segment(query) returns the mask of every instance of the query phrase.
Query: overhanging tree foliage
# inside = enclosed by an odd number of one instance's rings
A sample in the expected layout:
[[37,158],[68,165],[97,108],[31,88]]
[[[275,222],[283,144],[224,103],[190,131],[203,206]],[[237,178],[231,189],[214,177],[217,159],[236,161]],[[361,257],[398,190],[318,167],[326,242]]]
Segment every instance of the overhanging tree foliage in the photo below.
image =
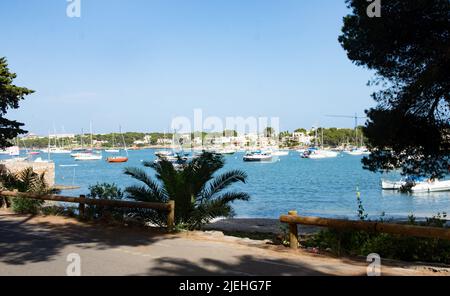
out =
[[373,153],[363,160],[364,168],[374,171],[384,171],[399,168],[406,174],[436,177],[441,177],[449,171],[450,140],[450,0],[382,0],[381,18],[370,18],[367,14],[367,8],[370,3],[365,0],[346,0],[352,13],[344,18],[343,33],[338,40],[347,52],[348,56],[355,64],[375,71],[376,75],[371,83],[380,89],[372,95],[378,106],[367,111],[369,119],[364,130]]
[[19,87],[13,84],[13,80],[16,78],[16,74],[10,72],[8,66],[6,58],[0,58],[0,148],[8,147],[12,145],[10,141],[19,135],[27,132],[21,128],[25,124],[5,118],[8,109],[17,109],[19,106],[19,102],[24,99],[25,96],[33,93],[33,91],[23,87]]

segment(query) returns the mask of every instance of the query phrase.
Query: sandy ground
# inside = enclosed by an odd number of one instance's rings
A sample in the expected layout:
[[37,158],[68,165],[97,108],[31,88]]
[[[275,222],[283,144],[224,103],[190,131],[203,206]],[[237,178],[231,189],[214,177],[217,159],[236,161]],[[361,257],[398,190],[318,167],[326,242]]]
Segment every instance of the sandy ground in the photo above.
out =
[[[79,254],[82,259],[82,275],[366,275],[367,263],[356,258],[336,258],[310,253],[303,250],[294,251],[284,247],[273,245],[266,241],[258,241],[227,236],[218,231],[196,232],[187,232],[171,235],[139,228],[115,227],[82,223],[76,220],[64,217],[35,217],[15,215],[0,212],[0,275],[64,275],[66,271],[68,254],[74,253]],[[449,270],[443,268],[382,260],[382,275],[450,275]]]
[[[282,228],[287,226],[286,224],[280,223],[280,221],[276,219],[269,219],[247,218],[234,218],[232,219],[219,219],[214,221],[210,224],[204,227],[205,230],[216,230],[228,232],[237,232],[260,233],[267,233],[278,234],[282,232]],[[300,235],[310,234],[318,231],[321,227],[317,227],[300,225],[298,227]]]

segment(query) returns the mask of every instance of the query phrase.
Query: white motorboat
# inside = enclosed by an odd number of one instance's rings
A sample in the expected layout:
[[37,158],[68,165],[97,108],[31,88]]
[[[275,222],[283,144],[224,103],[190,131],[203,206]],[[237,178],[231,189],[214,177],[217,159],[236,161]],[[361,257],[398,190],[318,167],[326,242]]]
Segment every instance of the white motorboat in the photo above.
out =
[[156,156],[160,157],[169,156],[173,154],[171,151],[167,150],[158,150],[160,151],[156,151],[155,154]]
[[256,162],[271,161],[272,159],[272,154],[268,152],[256,151],[251,151],[253,152],[248,152],[244,155],[243,160],[246,162]]
[[105,152],[108,153],[120,153],[120,150],[118,149],[106,149]]
[[102,160],[103,156],[101,154],[87,153],[81,153],[76,156],[73,158],[77,161],[91,161]]
[[403,179],[399,181],[382,180],[382,190],[399,190],[411,183],[410,191],[413,193],[424,193],[433,192],[450,191],[450,180],[445,180],[419,179],[414,179],[406,178],[408,179]]
[[444,181],[436,180],[427,180],[429,181],[421,182],[412,187],[411,190],[414,193],[422,193],[433,192],[450,191],[450,180],[442,180]]
[[20,154],[20,150],[18,146],[13,146],[5,149],[0,150],[0,154],[4,155],[15,156],[19,156]]
[[231,155],[236,153],[236,150],[232,148],[223,148],[225,149],[220,149],[215,152],[216,153],[224,155]]
[[316,159],[334,158],[338,156],[339,154],[338,152],[329,150],[321,149],[310,149],[306,151],[305,151],[303,155],[302,156],[303,158]]
[[403,187],[402,186],[406,185],[407,182],[403,180],[398,181],[394,181],[384,180],[382,178],[381,184],[382,182],[382,189],[385,190],[399,190]]
[[44,153],[51,154],[71,154],[71,150],[67,150],[62,148],[54,147],[50,147],[48,148],[40,150]]
[[350,150],[344,151],[346,154],[354,156],[367,155],[371,154],[370,153],[370,151],[366,148],[360,147],[362,148],[357,148]]

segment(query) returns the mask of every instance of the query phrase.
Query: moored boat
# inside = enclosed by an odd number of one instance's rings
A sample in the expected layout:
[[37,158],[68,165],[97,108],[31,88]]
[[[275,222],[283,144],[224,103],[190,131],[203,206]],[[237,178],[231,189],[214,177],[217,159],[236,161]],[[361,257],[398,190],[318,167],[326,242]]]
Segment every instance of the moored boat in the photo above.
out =
[[110,163],[124,163],[128,161],[129,160],[128,157],[116,156],[112,157],[108,157],[107,160]]
[[73,158],[77,161],[93,161],[100,160],[104,157],[100,154],[88,153],[81,153],[76,156]]
[[243,160],[243,161],[248,162],[258,162],[271,161],[272,159],[272,154],[268,152],[264,152],[259,150],[255,151],[248,152],[244,155]]

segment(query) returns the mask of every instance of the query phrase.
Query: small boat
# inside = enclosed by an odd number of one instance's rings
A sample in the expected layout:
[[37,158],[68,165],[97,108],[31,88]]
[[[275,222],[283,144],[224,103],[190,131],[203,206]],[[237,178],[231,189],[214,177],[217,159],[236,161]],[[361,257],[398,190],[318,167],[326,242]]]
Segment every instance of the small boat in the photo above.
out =
[[[127,157],[129,156],[128,151],[123,134],[122,133],[121,127],[119,127],[121,138],[122,136],[123,146],[126,153],[126,156],[122,156],[118,155],[110,157],[107,158],[107,162],[110,163],[123,163],[128,162],[129,158]],[[120,149],[116,149],[115,147],[114,138],[114,133],[113,135],[113,148],[111,149],[105,150],[105,152],[110,153],[120,153]]]
[[108,153],[118,153],[121,151],[118,149],[106,149],[105,152]]
[[248,152],[246,153],[243,158],[244,162],[258,162],[271,161],[272,159],[272,154],[268,152],[264,152],[259,150],[255,151]]
[[30,155],[38,155],[41,153],[38,151],[31,151],[27,153]]
[[156,156],[161,157],[168,156],[172,155],[172,152],[167,150],[158,150],[160,151],[156,151],[155,154]]
[[329,150],[313,148],[311,148],[307,150],[301,155],[302,158],[317,159],[334,158],[338,156],[339,154],[338,152]]
[[41,150],[41,152],[51,154],[71,154],[71,152],[72,151],[61,148],[55,147],[51,147],[46,149]]
[[128,157],[116,156],[112,157],[108,157],[107,160],[110,163],[124,163],[128,161],[129,160]]
[[73,158],[77,161],[93,161],[100,160],[104,157],[100,154],[88,153],[81,153]]
[[13,146],[2,150],[0,150],[0,154],[4,155],[15,156],[19,156],[20,154],[20,150],[18,146]]
[[394,181],[384,180],[382,178],[381,184],[382,182],[382,189],[385,190],[400,190],[403,186],[407,184],[407,182],[403,180],[398,181]]
[[357,148],[350,150],[344,151],[346,154],[354,156],[367,155],[371,154],[370,153],[370,151],[366,148],[360,147],[362,148]]
[[215,153],[225,155],[232,155],[236,153],[236,150],[231,148],[223,148],[225,149],[220,149],[215,152]]

